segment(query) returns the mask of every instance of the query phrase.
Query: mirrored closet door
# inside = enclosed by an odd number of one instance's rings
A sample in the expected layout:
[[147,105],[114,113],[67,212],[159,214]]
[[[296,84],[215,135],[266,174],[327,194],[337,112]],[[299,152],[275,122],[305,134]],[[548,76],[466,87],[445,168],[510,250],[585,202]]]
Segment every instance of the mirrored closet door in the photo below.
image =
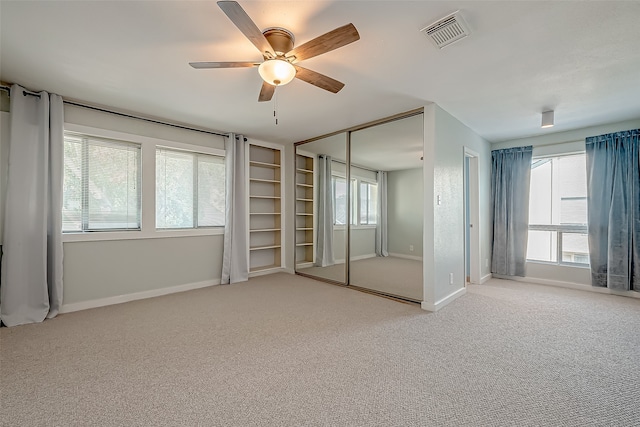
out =
[[345,217],[347,198],[345,178],[347,155],[347,147],[346,132],[297,146],[295,156],[296,178],[295,182],[296,202],[296,248],[295,252],[296,272],[340,284],[347,284],[346,256],[347,248]]
[[296,255],[296,273],[417,302],[423,299],[422,239],[423,233],[423,181],[422,166],[423,144],[423,116],[421,112],[413,112],[400,117],[365,125],[336,134],[296,145]]
[[350,236],[350,285],[377,291],[385,294],[417,301],[423,300],[423,266],[422,261],[423,239],[423,116],[420,114],[351,132],[351,157],[352,205],[355,213],[352,217]]

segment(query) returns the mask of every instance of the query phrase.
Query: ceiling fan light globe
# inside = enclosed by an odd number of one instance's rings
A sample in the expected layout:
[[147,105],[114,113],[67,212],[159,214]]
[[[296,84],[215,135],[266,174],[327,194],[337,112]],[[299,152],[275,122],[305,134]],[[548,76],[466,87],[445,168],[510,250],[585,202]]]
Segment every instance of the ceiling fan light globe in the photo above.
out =
[[269,84],[276,86],[284,85],[292,81],[296,74],[295,68],[292,64],[285,60],[279,59],[271,59],[265,61],[259,66],[258,71],[263,80]]

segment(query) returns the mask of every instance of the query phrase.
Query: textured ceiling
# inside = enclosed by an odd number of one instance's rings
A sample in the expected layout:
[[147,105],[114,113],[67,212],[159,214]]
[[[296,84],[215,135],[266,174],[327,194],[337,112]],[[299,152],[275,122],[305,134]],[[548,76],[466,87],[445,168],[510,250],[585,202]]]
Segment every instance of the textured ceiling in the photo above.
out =
[[[362,40],[300,64],[346,83],[344,90],[334,95],[298,80],[277,90],[278,126],[273,122],[273,103],[256,102],[261,82],[256,69],[195,70],[188,66],[188,61],[215,61],[260,60],[260,54],[212,1],[142,1],[70,2],[0,1],[0,79],[37,90],[43,89],[85,102],[221,131],[233,131],[273,142],[294,142],[342,129],[435,102],[487,140],[492,142],[625,120],[640,117],[640,61],[639,36],[640,2],[518,2],[288,1],[245,1],[239,2],[260,28],[282,26],[294,32],[297,45],[351,21],[358,29]],[[471,36],[440,51],[418,30],[458,8],[471,29]],[[555,108],[556,126],[550,130],[540,129],[540,112]]]

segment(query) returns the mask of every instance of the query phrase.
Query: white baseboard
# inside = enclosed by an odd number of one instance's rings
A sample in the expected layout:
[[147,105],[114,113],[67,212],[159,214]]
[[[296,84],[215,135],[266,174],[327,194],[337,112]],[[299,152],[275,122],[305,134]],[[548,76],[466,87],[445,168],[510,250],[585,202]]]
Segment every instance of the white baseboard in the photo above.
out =
[[640,292],[632,291],[617,291],[606,288],[596,287],[579,283],[561,281],[530,277],[507,276],[492,274],[496,278],[510,280],[520,282],[544,285],[564,288],[598,293],[636,298],[640,298]]
[[117,304],[143,299],[151,298],[181,292],[207,287],[218,285],[220,284],[220,279],[204,281],[180,285],[127,294],[91,300],[68,304],[63,304],[59,312],[62,313],[67,313]]
[[421,308],[427,311],[436,312],[450,303],[454,300],[463,295],[466,294],[466,288],[461,288],[444,298],[440,300],[435,303],[429,303],[424,300],[421,304]]
[[[350,258],[351,261],[355,261],[365,259],[371,258],[375,258],[377,254],[373,253],[375,254],[368,254],[356,256]],[[335,260],[334,261],[334,265],[337,264],[343,264],[345,263],[345,259],[337,259]]]
[[397,253],[389,253],[389,257],[390,256],[398,258],[401,258],[419,261],[423,261],[423,257],[416,256],[410,255],[401,254]]
[[249,273],[249,277],[256,277],[271,274],[277,273],[286,271],[285,270],[285,268],[279,267],[275,267],[277,268],[273,268],[261,270]]
[[486,275],[481,277],[480,282],[480,284],[484,284],[485,283],[493,277],[494,276],[490,273]]
[[368,254],[351,257],[351,261],[355,261],[365,259],[371,258],[375,258],[376,256],[376,254],[374,253],[372,254]]

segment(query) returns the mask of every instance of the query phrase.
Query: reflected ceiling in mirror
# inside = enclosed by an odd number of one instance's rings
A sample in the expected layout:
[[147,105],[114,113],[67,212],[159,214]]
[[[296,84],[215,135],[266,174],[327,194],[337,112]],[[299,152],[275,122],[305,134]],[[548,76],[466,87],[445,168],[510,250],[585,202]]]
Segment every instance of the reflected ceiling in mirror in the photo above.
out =
[[351,160],[352,164],[375,170],[389,171],[418,168],[422,167],[423,145],[423,114],[418,114],[413,116],[389,122],[352,132],[351,137]]

